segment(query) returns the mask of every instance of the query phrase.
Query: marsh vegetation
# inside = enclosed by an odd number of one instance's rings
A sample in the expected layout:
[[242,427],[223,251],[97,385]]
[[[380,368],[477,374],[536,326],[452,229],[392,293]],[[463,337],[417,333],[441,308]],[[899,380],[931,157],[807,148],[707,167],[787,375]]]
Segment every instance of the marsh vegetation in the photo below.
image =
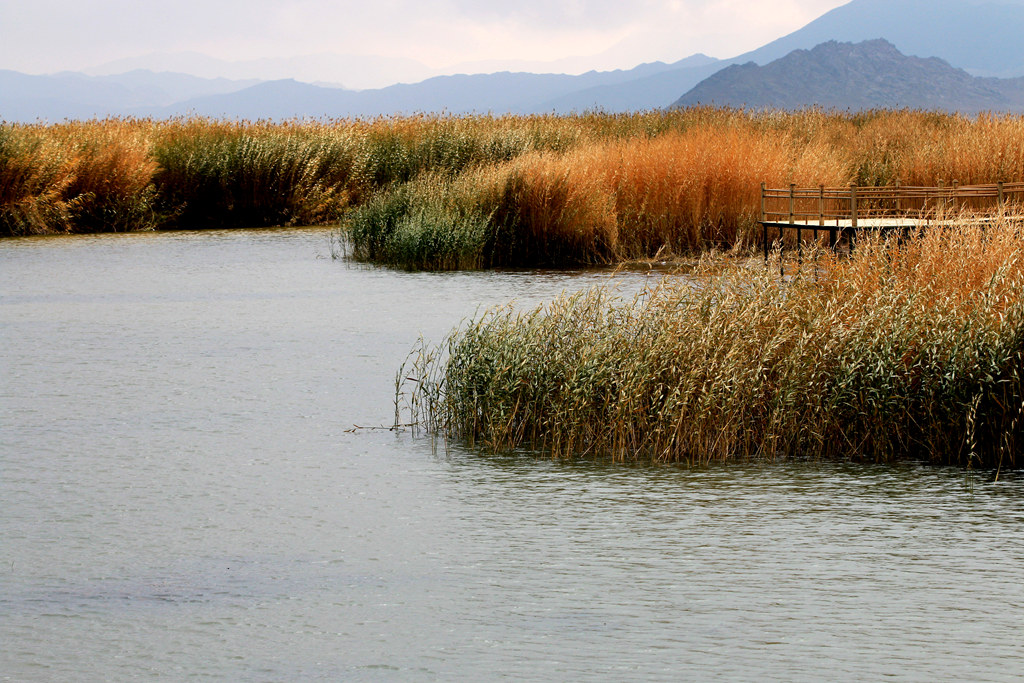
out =
[[608,285],[564,297],[530,311],[496,308],[457,329],[438,346],[423,346],[410,359],[398,396],[417,422],[436,435],[461,439],[497,450],[525,447],[556,455],[601,454],[622,460],[641,459],[694,463],[741,458],[811,457],[887,461],[908,458],[969,466],[1012,467],[1024,432],[1024,230],[1019,223],[1002,222],[986,227],[970,224],[934,228],[905,240],[868,238],[849,259],[821,253],[814,274],[807,269],[780,280],[776,267],[707,260],[697,272],[699,280],[669,277],[625,301]]
[[[337,223],[349,257],[406,269],[471,269],[501,266],[573,266],[712,252],[741,256],[758,244],[759,184],[786,185],[989,183],[1024,179],[1024,117],[961,116],[915,111],[755,113],[728,109],[698,108],[627,115],[416,117],[348,121],[284,123],[129,119],[26,125],[0,124],[0,235]],[[667,279],[634,300],[621,301],[610,287],[562,298],[529,313],[492,310],[415,359],[414,382],[398,388],[416,420],[438,434],[502,449],[528,446],[556,454],[607,453],[615,457],[683,461],[797,455],[885,460],[908,456],[966,465],[1013,466],[1021,431],[1024,330],[1024,240],[1020,225],[1006,220],[984,228],[967,222],[897,240],[869,239],[848,260],[821,252],[814,267],[780,280],[777,263],[767,269],[704,259],[694,280]]]
[[0,124],[0,235],[186,228],[191,229],[339,223],[354,258],[411,269],[441,269],[610,263],[668,253],[695,254],[710,248],[743,250],[757,244],[758,185],[838,185],[935,184],[939,182],[984,183],[1024,179],[1024,118],[1017,116],[968,117],[917,111],[755,113],[732,109],[696,108],[620,115],[592,113],[575,116],[426,116],[319,122],[233,122],[203,119],[116,119],[56,124]]

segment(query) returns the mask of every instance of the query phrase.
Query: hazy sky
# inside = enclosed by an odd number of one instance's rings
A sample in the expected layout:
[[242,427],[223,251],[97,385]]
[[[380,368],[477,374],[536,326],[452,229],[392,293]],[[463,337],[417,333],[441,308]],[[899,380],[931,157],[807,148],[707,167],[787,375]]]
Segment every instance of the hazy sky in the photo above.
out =
[[114,60],[157,52],[193,51],[232,61],[329,53],[387,56],[414,60],[441,71],[459,64],[485,62],[496,68],[524,61],[550,61],[587,55],[597,68],[631,67],[649,60],[675,61],[698,51],[721,58],[737,55],[796,29],[847,0],[508,0],[494,2],[475,0],[179,0],[0,0],[0,68],[36,73],[82,69]]

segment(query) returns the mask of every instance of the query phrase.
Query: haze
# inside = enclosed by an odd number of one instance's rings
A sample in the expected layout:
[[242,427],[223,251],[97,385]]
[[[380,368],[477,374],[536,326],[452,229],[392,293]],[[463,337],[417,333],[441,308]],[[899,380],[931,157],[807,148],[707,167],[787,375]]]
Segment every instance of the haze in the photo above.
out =
[[575,73],[593,69],[629,68],[649,61],[674,61],[698,52],[721,58],[735,56],[796,29],[844,2],[837,0],[640,0],[624,3],[617,0],[520,0],[514,4],[471,0],[379,0],[375,3],[320,0],[185,0],[157,3],[128,0],[33,0],[0,0],[0,68],[32,73],[49,73],[66,70],[100,73],[141,67],[167,70],[186,69],[198,75],[243,78],[293,78],[336,82],[353,87],[373,87],[445,73],[509,70],[553,71]]

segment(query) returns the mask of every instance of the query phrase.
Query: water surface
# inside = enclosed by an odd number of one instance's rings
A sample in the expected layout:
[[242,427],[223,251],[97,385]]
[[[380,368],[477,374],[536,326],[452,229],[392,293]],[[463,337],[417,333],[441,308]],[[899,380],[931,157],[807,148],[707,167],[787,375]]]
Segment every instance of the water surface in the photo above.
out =
[[[610,278],[608,271],[410,274],[333,262],[326,230],[273,230],[0,240],[0,677],[4,680],[456,680],[901,679],[1017,680],[1024,674],[1024,478],[913,465],[747,464],[697,469],[570,462],[438,448],[420,436],[361,428],[391,424],[394,373],[420,335],[435,340],[480,307],[514,299],[526,305]],[[626,290],[644,285],[642,273],[621,275]]]

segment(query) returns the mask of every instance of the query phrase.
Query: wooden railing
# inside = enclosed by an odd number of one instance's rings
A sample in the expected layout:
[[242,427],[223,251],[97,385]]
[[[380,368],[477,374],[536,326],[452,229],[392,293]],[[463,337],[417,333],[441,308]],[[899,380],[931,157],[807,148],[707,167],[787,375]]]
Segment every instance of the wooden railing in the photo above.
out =
[[858,227],[858,223],[872,219],[895,219],[926,220],[940,214],[964,211],[995,212],[1009,204],[1024,202],[1024,182],[983,185],[960,185],[954,181],[953,185],[930,187],[893,185],[882,187],[798,187],[794,184],[782,189],[768,188],[762,183],[761,200],[761,223],[793,225],[797,224],[827,226],[830,222],[845,227]]
[[1024,182],[977,185],[960,185],[955,182],[948,186],[942,184],[932,187],[894,185],[881,187],[797,187],[794,183],[786,188],[768,188],[763,182],[761,186],[761,222],[763,229],[765,259],[769,253],[769,228],[777,229],[779,241],[785,243],[785,230],[795,231],[796,246],[800,250],[806,230],[816,242],[821,231],[827,232],[829,247],[834,249],[845,236],[852,248],[859,232],[866,230],[877,231],[910,230],[944,218],[967,214],[991,216],[1008,213],[1024,214]]

